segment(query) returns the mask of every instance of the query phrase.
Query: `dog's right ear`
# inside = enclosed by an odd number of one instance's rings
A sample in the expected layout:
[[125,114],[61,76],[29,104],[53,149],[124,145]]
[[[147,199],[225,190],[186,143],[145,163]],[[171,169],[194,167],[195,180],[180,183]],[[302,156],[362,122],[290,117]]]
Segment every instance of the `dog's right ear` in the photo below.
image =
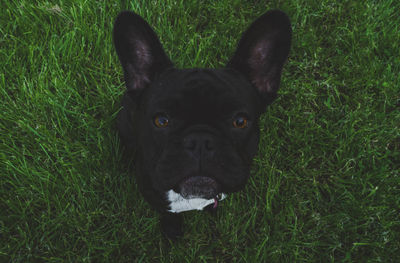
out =
[[288,56],[290,48],[292,31],[290,21],[287,15],[283,12],[279,10],[271,10],[266,13],[253,22],[251,26],[246,31],[239,42],[236,52],[228,63],[227,67],[233,68],[242,73],[253,85],[257,89],[261,96],[265,105],[269,104],[276,98],[278,89],[280,84],[281,74],[283,66]]
[[157,36],[147,22],[138,15],[129,11],[124,11],[119,14],[114,24],[113,36],[115,48],[124,71],[125,82],[128,92],[135,92],[144,89],[152,80],[156,75],[168,68],[173,67],[172,63],[165,53]]

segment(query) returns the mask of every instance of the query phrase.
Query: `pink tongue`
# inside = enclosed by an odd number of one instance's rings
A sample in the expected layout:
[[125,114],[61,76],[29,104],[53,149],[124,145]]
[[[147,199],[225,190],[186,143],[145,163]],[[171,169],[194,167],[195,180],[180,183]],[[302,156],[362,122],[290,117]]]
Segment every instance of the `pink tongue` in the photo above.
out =
[[214,198],[214,202],[213,209],[217,208],[218,204],[218,202],[217,198]]

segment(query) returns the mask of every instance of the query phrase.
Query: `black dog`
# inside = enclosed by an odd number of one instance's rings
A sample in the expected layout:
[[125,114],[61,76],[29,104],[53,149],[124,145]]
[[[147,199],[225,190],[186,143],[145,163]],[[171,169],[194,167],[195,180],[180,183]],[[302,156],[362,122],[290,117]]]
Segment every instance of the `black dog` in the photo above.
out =
[[121,12],[117,18],[114,27],[114,42],[118,56],[123,68],[127,91],[122,100],[122,107],[117,120],[120,137],[127,157],[134,160],[138,185],[144,197],[161,215],[161,229],[168,238],[175,238],[182,235],[182,218],[179,212],[196,209],[200,210],[207,206],[216,207],[218,203],[225,195],[242,189],[248,179],[252,160],[258,149],[259,136],[258,119],[265,109],[276,97],[280,82],[282,67],[289,53],[291,38],[291,26],[288,17],[282,11],[274,10],[266,13],[256,20],[243,35],[233,56],[224,69],[176,69],[166,55],[159,40],[150,26],[139,16],[131,12]]

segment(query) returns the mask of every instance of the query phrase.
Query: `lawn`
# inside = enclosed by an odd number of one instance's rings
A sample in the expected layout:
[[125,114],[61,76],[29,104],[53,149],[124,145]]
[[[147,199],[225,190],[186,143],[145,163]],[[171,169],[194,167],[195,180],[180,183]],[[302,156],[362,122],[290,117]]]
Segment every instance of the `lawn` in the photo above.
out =
[[[395,0],[369,1],[242,1],[235,0],[205,1],[93,1],[60,0],[56,1],[2,0],[0,8],[0,262],[400,262],[400,33],[400,2]],[[114,118],[120,109],[119,101],[124,91],[122,71],[112,44],[112,28],[115,17],[122,10],[133,10],[143,16],[156,30],[168,54],[178,67],[223,67],[233,52],[241,34],[255,18],[272,8],[278,8],[286,12],[292,20],[293,36],[291,52],[283,73],[279,97],[261,118],[261,143],[252,170],[252,176],[245,190],[230,196],[222,202],[215,217],[203,212],[185,212],[185,235],[179,243],[169,244],[161,238],[157,215],[139,194],[133,177],[122,164]]]

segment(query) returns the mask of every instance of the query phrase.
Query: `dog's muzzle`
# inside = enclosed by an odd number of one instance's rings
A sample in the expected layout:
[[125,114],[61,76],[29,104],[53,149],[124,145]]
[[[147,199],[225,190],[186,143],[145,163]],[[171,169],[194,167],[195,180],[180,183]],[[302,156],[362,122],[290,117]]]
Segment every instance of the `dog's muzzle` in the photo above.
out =
[[209,177],[199,176],[195,176],[187,178],[178,185],[178,191],[182,197],[187,199],[194,198],[199,198],[210,199],[214,198],[218,195],[219,191],[219,187],[217,181]]

